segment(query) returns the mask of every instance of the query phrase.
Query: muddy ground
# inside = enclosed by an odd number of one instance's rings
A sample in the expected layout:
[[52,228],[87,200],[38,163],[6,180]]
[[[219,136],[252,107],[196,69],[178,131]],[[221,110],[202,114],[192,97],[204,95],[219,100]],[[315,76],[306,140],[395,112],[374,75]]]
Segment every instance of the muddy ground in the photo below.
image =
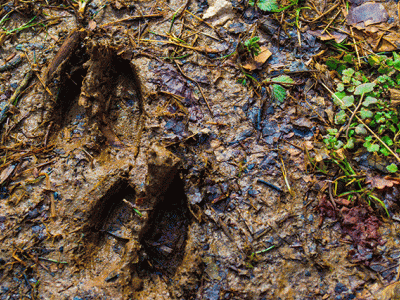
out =
[[[90,1],[83,14],[62,1],[4,2],[2,10],[13,10],[8,26],[15,28],[26,23],[36,14],[46,27],[36,26],[4,39],[0,56],[3,64],[14,53],[22,58],[20,63],[1,73],[1,104],[3,109],[24,78],[27,83],[16,107],[9,110],[2,125],[2,157],[0,207],[0,299],[344,299],[384,299],[382,289],[397,280],[399,223],[378,216],[367,206],[356,207],[345,220],[339,220],[329,207],[321,191],[329,178],[311,172],[306,156],[319,146],[324,125],[319,116],[335,111],[329,95],[316,84],[313,56],[325,47],[306,31],[278,30],[272,15],[263,14],[234,1],[230,9],[205,23],[186,12],[179,14],[170,32],[172,16],[182,6],[200,18],[208,7],[207,1],[95,1]],[[237,67],[237,58],[217,59],[234,51],[238,42],[253,34],[273,53],[257,73],[261,80],[276,74],[289,73],[296,83],[283,103],[272,100],[265,88],[258,89],[236,82],[241,75]],[[187,49],[166,42],[169,32],[189,43]]]

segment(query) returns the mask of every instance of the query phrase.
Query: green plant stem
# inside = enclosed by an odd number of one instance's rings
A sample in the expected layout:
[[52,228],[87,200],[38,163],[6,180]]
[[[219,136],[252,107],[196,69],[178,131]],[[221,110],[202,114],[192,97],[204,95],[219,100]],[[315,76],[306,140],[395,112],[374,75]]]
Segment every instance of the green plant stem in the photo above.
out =
[[269,251],[274,248],[275,248],[275,245],[273,245],[263,250],[257,251],[253,253],[257,254],[261,254]]

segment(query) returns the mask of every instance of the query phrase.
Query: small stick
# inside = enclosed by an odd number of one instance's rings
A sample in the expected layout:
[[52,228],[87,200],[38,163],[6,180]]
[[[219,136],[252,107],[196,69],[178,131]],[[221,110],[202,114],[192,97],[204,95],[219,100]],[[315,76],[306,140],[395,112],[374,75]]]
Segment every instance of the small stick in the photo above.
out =
[[273,189],[274,189],[280,193],[283,193],[283,190],[280,188],[268,182],[261,179],[257,179],[257,182],[260,183],[261,183]]
[[51,121],[48,126],[47,129],[44,140],[44,147],[48,146],[47,145],[47,143],[51,127],[52,127],[53,121]]
[[[350,27],[352,39],[353,39],[354,45],[356,52],[358,61],[359,67],[361,67],[361,63],[359,54],[357,45],[355,39],[355,38],[352,27]],[[383,36],[382,34],[381,38]],[[379,45],[379,44],[380,43],[376,44]]]
[[19,96],[29,83],[30,79],[32,78],[33,72],[34,71],[30,70],[25,74],[24,78],[18,87],[8,101],[8,102],[5,106],[0,112],[0,125],[4,122],[7,116],[7,115],[11,108],[11,106],[15,106],[17,105],[17,101]]
[[101,25],[100,28],[104,28],[104,27],[116,24],[121,22],[130,21],[138,20],[148,18],[154,18],[163,17],[163,14],[149,14],[151,15],[133,16],[124,18],[114,21]]
[[331,20],[324,29],[321,34],[324,34],[325,32],[337,17],[341,12],[340,9],[337,13]]
[[5,65],[0,66],[0,72],[1,72],[15,68],[17,65],[21,63],[22,59],[21,55],[17,55],[17,56],[4,64]]
[[226,41],[221,35],[217,29],[213,26],[201,18],[195,15],[189,11],[187,10],[184,11],[187,13],[188,13],[194,17],[198,20],[202,22],[215,31],[219,38],[220,38],[225,41]]
[[359,103],[356,108],[353,112],[348,122],[346,130],[346,138],[348,138],[348,134],[350,127],[352,121],[355,115],[360,107],[361,106],[364,95],[364,93],[363,93],[359,102]]
[[320,15],[311,21],[311,23],[314,23],[315,22],[324,16],[329,13],[333,10],[340,5],[340,2],[339,2],[333,6],[325,12]]

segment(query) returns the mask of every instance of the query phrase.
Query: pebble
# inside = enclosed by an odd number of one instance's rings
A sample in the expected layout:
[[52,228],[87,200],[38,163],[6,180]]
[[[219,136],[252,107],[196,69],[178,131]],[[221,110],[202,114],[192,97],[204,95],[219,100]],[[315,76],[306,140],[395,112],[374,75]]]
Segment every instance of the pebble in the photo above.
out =
[[339,282],[338,282],[335,287],[335,292],[340,294],[341,293],[342,293],[348,290],[348,288],[343,284]]

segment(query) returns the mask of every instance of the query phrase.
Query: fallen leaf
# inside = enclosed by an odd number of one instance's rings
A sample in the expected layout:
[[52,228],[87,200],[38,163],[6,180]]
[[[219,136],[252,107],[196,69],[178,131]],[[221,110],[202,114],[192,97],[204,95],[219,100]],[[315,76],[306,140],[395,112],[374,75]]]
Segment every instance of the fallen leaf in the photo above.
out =
[[268,59],[272,54],[268,48],[264,47],[260,47],[261,52],[256,56],[248,62],[245,64],[243,66],[244,69],[251,71],[258,69],[260,69],[262,66]]
[[261,64],[264,64],[272,54],[270,50],[266,47],[262,46],[260,48],[260,52],[256,57],[255,55],[254,61]]
[[395,178],[387,177],[384,178],[376,176],[374,177],[369,177],[367,174],[366,183],[369,184],[367,183],[371,184],[372,188],[383,189],[387,187],[393,187],[393,185],[397,185],[400,184],[400,180]]
[[90,20],[88,24],[88,28],[91,32],[92,31],[97,27],[97,23],[93,20]]
[[350,206],[351,203],[352,202],[344,198],[336,198],[338,199],[334,199],[335,203],[339,205],[346,206],[346,207]]
[[321,28],[320,30],[308,31],[308,33],[314,36],[319,38],[320,40],[325,41],[331,40],[335,40],[336,43],[342,43],[347,37],[347,35],[342,33],[336,32],[335,31],[327,33],[326,32],[322,33],[323,31]]
[[352,7],[349,12],[346,18],[349,25],[364,27],[374,24],[385,22],[388,20],[389,16],[383,5],[380,3],[367,2],[357,7]]
[[10,165],[3,170],[0,175],[0,185],[6,181],[12,173],[15,168],[15,165],[10,164]]

